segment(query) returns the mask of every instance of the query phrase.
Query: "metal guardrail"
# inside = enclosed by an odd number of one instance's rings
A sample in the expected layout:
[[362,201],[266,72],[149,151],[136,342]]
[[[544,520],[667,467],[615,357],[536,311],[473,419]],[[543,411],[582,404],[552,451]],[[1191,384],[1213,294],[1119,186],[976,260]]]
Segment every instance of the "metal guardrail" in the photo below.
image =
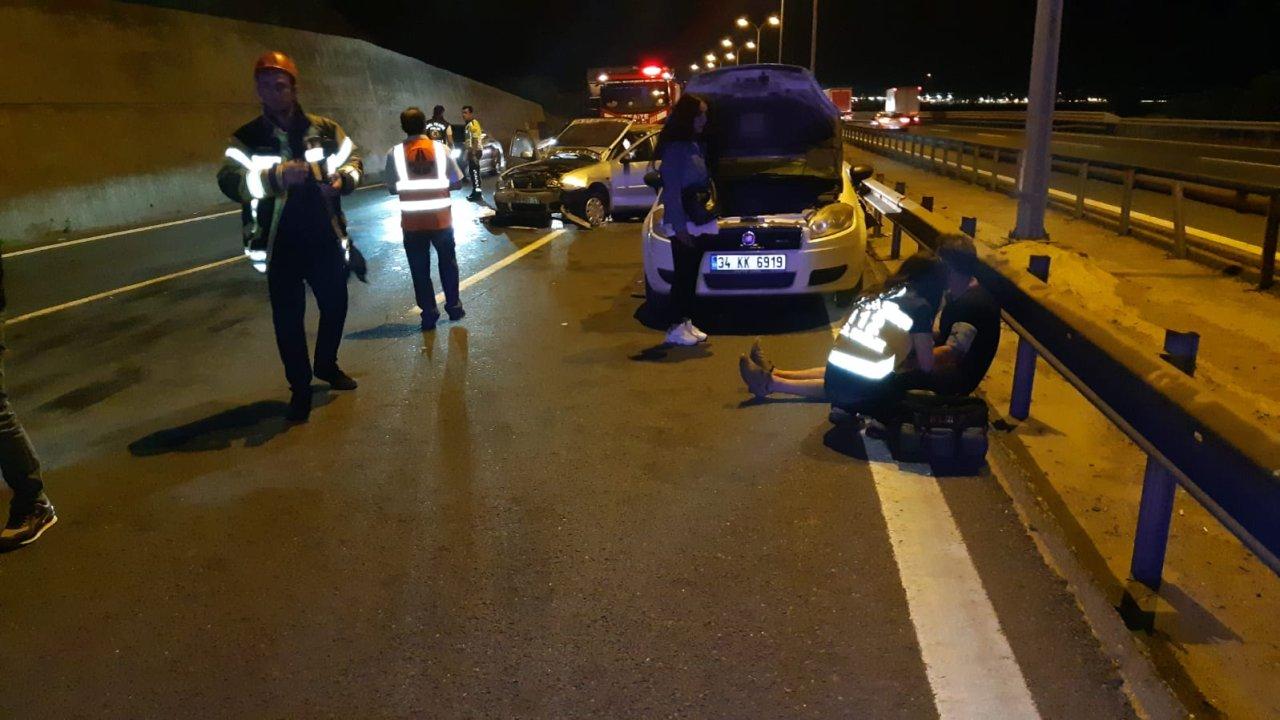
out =
[[[989,253],[982,251],[977,279],[999,301],[1004,319],[1020,338],[1009,415],[1024,421],[1029,415],[1036,360],[1041,356],[1148,456],[1131,568],[1134,579],[1156,589],[1160,585],[1176,486],[1180,485],[1274,572],[1280,575],[1280,441],[1243,414],[1234,412],[1194,378],[1194,347],[1188,355],[1178,351],[1181,333],[1166,339],[1166,356],[1116,332],[1074,304],[1053,295],[1048,256],[1035,256],[1026,272]],[[942,236],[955,232],[930,211],[883,184],[869,180],[862,183],[869,206],[926,247],[935,247]]]
[[[1074,193],[1050,190],[1050,201],[1070,207],[1077,218],[1102,217],[1114,222],[1120,235],[1129,235],[1137,228],[1151,235],[1170,238],[1175,256],[1186,259],[1189,246],[1230,262],[1257,263],[1260,289],[1268,289],[1274,282],[1277,241],[1280,236],[1280,187],[1240,181],[1230,178],[1161,170],[1058,153],[1053,153],[1052,162],[1073,172],[1078,180]],[[878,130],[847,124],[843,128],[844,140],[879,153],[905,156],[912,162],[948,176],[966,178],[978,185],[985,183],[990,190],[1013,188],[1016,179],[1000,175],[1000,164],[1011,157],[1016,168],[1021,166],[1022,151],[964,140]],[[1266,199],[1266,222],[1261,247],[1201,232],[1188,231],[1185,216],[1185,200],[1189,197],[1203,199],[1215,191],[1233,193],[1237,198],[1258,195]],[[1133,217],[1133,191],[1140,188],[1168,192],[1171,200],[1169,225]],[[1120,206],[1116,207],[1087,197],[1089,179],[1116,180],[1117,176],[1123,187]]]

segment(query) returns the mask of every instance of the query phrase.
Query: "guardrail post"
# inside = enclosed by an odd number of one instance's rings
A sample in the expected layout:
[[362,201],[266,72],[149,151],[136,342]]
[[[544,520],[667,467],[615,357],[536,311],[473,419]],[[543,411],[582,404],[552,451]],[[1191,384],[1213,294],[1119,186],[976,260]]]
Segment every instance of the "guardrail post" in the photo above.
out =
[[972,164],[971,171],[972,183],[976,186],[980,184],[979,162],[980,148],[976,143],[972,147]]
[[1075,218],[1083,218],[1085,213],[1085,197],[1089,173],[1089,163],[1082,161],[1079,166],[1078,179],[1075,204]]
[[[1024,338],[1020,338],[1017,350],[1010,405],[1010,415],[1020,421],[1025,421],[1029,416],[1036,363],[1038,355],[1033,346]],[[1049,273],[1050,256],[1036,255],[1029,258],[1028,272],[1047,283]]]
[[977,217],[962,217],[960,225],[960,231],[972,238],[976,238]]
[[1182,259],[1187,257],[1186,229],[1184,211],[1184,189],[1182,181],[1174,181],[1171,191],[1172,201],[1174,253],[1175,257]]
[[1268,210],[1261,260],[1259,288],[1264,290],[1270,288],[1273,284],[1278,235],[1280,235],[1280,194],[1272,194],[1269,199]]
[[[1154,590],[1158,590],[1162,582],[1162,574],[1175,500],[1177,481],[1170,471],[1155,458],[1148,456],[1145,470],[1131,565],[1131,577]],[[1166,330],[1163,358],[1188,375],[1194,375],[1200,337],[1198,333]]]
[[999,157],[999,148],[993,146],[991,149],[991,173],[988,188],[994,191],[998,187]]
[[1130,220],[1134,187],[1135,183],[1135,168],[1126,168],[1124,176],[1124,181],[1118,232],[1121,235],[1128,235],[1131,231],[1131,224]]
[[1017,197],[1018,188],[1022,175],[1022,168],[1025,157],[1024,151],[1020,150],[1016,153],[1014,180],[1010,193],[1013,197]]
[[[902,229],[900,223],[894,222],[891,235],[890,259],[896,260],[900,258],[901,251]],[[895,192],[902,195],[906,194],[906,183],[903,181],[897,181],[894,187]]]
[[938,147],[937,143],[931,140],[929,144],[929,167],[931,172],[937,172],[937,151]]

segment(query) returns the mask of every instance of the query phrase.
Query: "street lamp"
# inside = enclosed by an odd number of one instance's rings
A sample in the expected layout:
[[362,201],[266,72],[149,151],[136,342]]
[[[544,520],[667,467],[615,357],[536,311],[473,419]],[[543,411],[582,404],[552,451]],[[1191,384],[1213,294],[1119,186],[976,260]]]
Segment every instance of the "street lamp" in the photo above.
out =
[[726,37],[720,41],[721,46],[727,49],[734,47],[734,44],[730,38]]
[[[754,41],[748,41],[745,45],[746,49],[755,50],[756,54],[756,63],[760,62],[760,46],[762,43],[762,31],[764,27],[780,28],[781,24],[781,19],[776,15],[770,15],[764,23],[758,25],[752,22],[748,17],[744,16],[737,18],[736,25],[743,30],[750,28],[755,30],[756,37]],[[781,38],[779,38],[779,55],[778,60],[781,61]]]
[[701,68],[699,64],[695,63],[694,63],[690,65],[690,70],[693,72],[698,72]]
[[708,52],[705,56],[704,54],[704,59],[709,63],[714,63],[718,57],[713,53]]
[[724,59],[727,61],[733,61],[736,66],[738,63],[738,56],[734,52],[730,51],[724,54]]

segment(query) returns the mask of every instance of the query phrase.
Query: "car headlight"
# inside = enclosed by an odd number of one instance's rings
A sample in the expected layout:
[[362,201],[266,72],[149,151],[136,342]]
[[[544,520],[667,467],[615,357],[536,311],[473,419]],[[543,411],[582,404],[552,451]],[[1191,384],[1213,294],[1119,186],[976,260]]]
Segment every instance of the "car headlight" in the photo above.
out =
[[563,176],[560,180],[560,184],[567,189],[579,189],[587,186],[587,182],[584,177],[572,174]]
[[855,215],[855,210],[853,206],[843,203],[832,203],[822,208],[811,217],[809,221],[810,236],[815,239],[824,237],[848,230],[853,226]]

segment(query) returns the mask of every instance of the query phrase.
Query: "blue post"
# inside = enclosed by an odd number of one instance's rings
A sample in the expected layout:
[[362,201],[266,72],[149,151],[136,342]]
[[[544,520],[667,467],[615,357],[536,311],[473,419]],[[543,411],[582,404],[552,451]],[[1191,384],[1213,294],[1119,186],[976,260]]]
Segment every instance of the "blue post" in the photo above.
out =
[[[900,258],[901,252],[901,248],[902,230],[900,224],[895,222],[893,228],[891,236],[891,241],[890,258],[896,260]],[[901,195],[905,195],[906,191],[906,182],[900,181],[895,184],[895,192]]]
[[[1025,421],[1029,415],[1037,356],[1037,352],[1025,338],[1020,338],[1017,351],[1010,405],[1010,415],[1020,421]],[[1049,271],[1050,256],[1036,255],[1029,259],[1028,272],[1047,283]]]
[[[1145,471],[1131,566],[1131,576],[1153,590],[1158,590],[1162,581],[1162,574],[1175,498],[1176,480],[1167,468],[1149,456]],[[1196,333],[1166,330],[1162,358],[1189,376],[1194,376],[1200,336]]]
[[1162,571],[1165,558],[1175,496],[1176,480],[1164,466],[1148,456],[1144,477],[1131,566],[1131,576],[1153,590],[1158,590],[1162,580]]

